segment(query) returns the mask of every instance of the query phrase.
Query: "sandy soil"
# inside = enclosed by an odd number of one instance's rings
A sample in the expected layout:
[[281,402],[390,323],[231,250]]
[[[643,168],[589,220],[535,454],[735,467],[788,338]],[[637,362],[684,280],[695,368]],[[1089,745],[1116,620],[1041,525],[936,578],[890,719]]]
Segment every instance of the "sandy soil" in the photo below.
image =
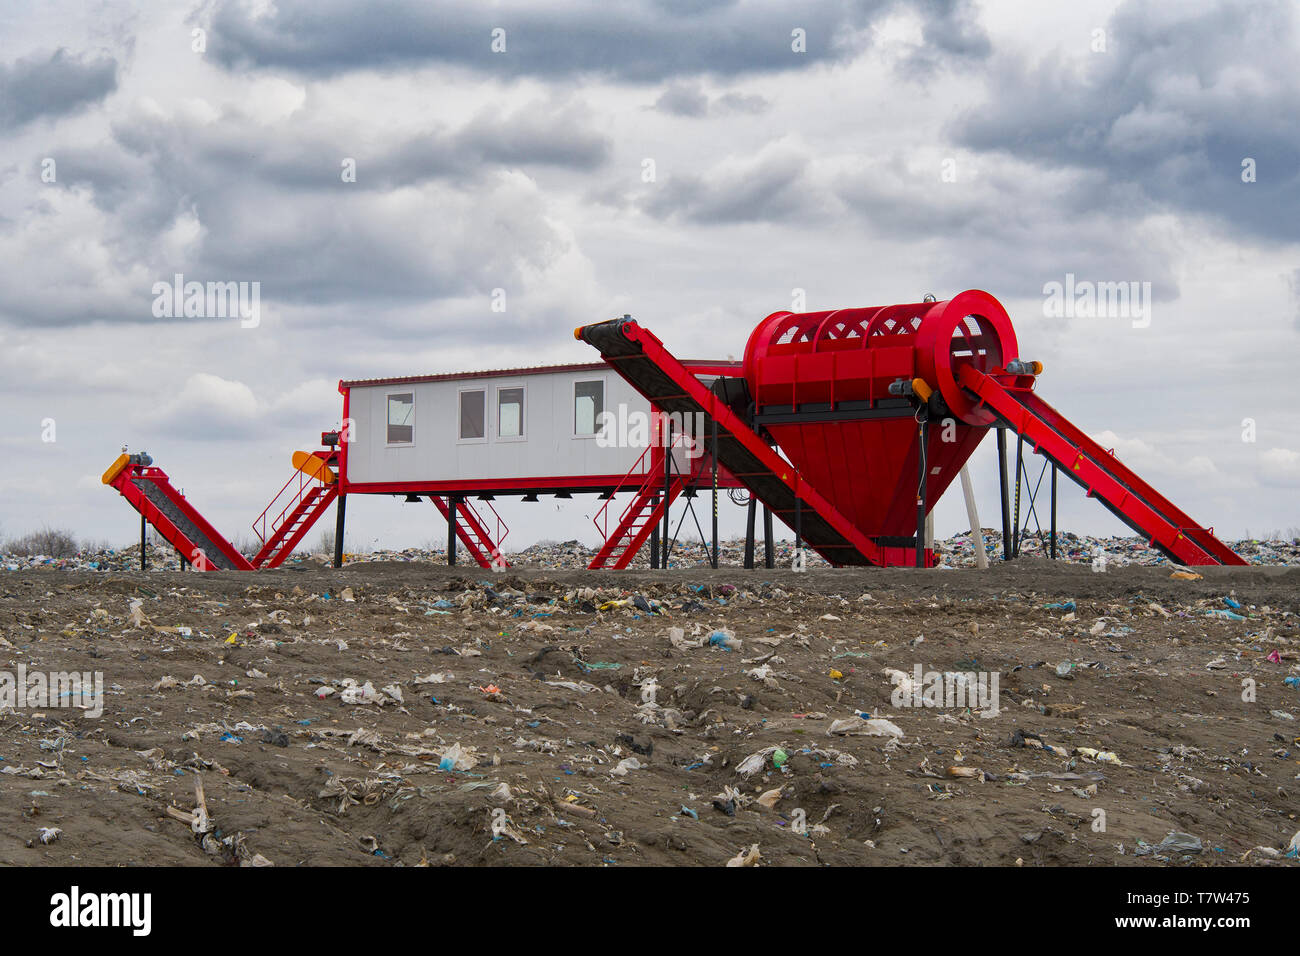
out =
[[[106,695],[102,717],[67,708],[11,709],[0,715],[0,864],[720,865],[757,845],[759,865],[1300,865],[1282,856],[1298,828],[1300,690],[1283,682],[1300,672],[1300,568],[1208,569],[1201,580],[1171,580],[1168,568],[1124,568],[1106,574],[1029,559],[987,571],[865,571],[489,572],[399,563],[238,574],[27,572],[0,575],[0,655],[4,671],[102,671]],[[988,717],[964,707],[894,707],[888,668],[912,674],[918,663],[926,671],[997,672],[1000,709]],[[1173,830],[1200,838],[1201,852],[1150,849]],[[209,824],[190,821],[201,778]],[[707,641],[722,628],[742,643],[731,650]],[[1245,620],[1216,616],[1228,596]]]

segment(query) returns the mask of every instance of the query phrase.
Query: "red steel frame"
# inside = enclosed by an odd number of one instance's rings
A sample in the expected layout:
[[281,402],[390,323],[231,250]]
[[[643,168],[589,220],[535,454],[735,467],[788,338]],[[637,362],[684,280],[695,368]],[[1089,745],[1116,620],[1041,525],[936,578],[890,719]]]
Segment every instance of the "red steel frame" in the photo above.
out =
[[[1200,526],[1033,392],[1040,365],[1020,362],[1013,326],[1004,308],[991,295],[972,289],[950,300],[816,313],[774,313],[754,328],[741,363],[682,362],[670,354],[658,338],[629,318],[580,328],[574,334],[601,349],[603,359],[649,399],[653,411],[703,411],[722,444],[705,452],[731,462],[735,471],[718,464],[717,488],[746,488],[794,529],[807,508],[821,524],[811,545],[834,564],[909,565],[920,561],[919,520],[965,462],[988,428],[1004,423],[1173,559],[1190,565],[1247,563],[1214,536],[1213,529]],[[591,567],[626,567],[676,496],[687,487],[712,487],[711,469],[700,467],[662,481],[665,450],[656,437],[627,474],[514,477],[445,481],[351,483],[348,472],[351,387],[562,370],[557,368],[339,383],[344,423],[338,447],[312,453],[338,468],[336,480],[327,483],[297,471],[253,524],[264,545],[249,562],[174,488],[160,468],[131,463],[104,478],[189,559],[201,560],[206,551],[181,526],[204,538],[232,568],[277,567],[335,499],[341,512],[347,494],[427,495],[450,521],[450,498],[457,497],[455,534],[479,564],[490,568],[507,531],[496,512],[495,542],[485,520],[468,500],[470,495],[597,492],[610,496],[594,520],[606,539]],[[753,403],[742,415],[700,380],[700,376],[735,378],[742,374]],[[914,415],[928,414],[932,429],[950,419],[962,434],[946,446],[929,437],[921,460]],[[892,540],[909,512],[917,514],[916,554]],[[638,490],[609,533],[614,496],[635,482]],[[863,465],[877,480],[856,473],[847,452],[849,444],[865,446]],[[135,482],[151,484],[174,512],[175,522]],[[928,490],[922,491],[916,471],[924,460]]]
[[253,570],[254,566],[207,521],[170,482],[165,472],[157,467],[128,464],[108,483],[114,488],[181,553],[182,557],[198,570],[208,570],[214,555],[208,555],[208,549],[185,533],[155,505],[137,484],[137,480],[147,482],[158,488],[164,496],[220,554],[236,570]]
[[1244,560],[1215,537],[1212,528],[1201,527],[1116,458],[1111,450],[1104,449],[1033,392],[1034,376],[987,375],[967,367],[959,372],[960,383],[1032,444],[1033,452],[1044,454],[1084,488],[1089,497],[1097,497],[1134,528],[1149,534],[1149,544],[1159,547],[1187,565],[1246,565]]
[[[263,545],[251,561],[255,568],[270,568],[279,567],[338,495],[338,482],[327,483],[300,470],[296,471],[251,526]],[[312,453],[326,465],[335,458],[335,453],[329,449]],[[275,517],[269,517],[271,512],[284,498],[285,502]]]
[[[484,568],[510,568],[501,547],[510,531],[490,502],[482,502],[491,512],[496,524],[495,535],[489,532],[484,518],[468,498],[456,501],[455,528],[457,537],[477,563]],[[445,520],[452,521],[451,502],[438,494],[429,497]]]
[[[872,564],[918,564],[924,515],[961,468],[989,427],[1005,422],[1113,512],[1175,560],[1194,565],[1247,563],[1206,529],[1195,522],[1031,391],[1042,365],[1020,362],[1015,331],[1003,306],[990,294],[972,289],[946,301],[816,313],[774,313],[756,327],[746,345],[744,373],[754,412],[752,423],[741,419],[677,361],[654,335],[629,319],[580,328],[574,334],[598,348],[607,362],[653,402],[692,400],[762,464],[761,472],[734,474],[743,483],[767,481],[785,465],[782,483],[844,536]],[[874,481],[852,468],[846,454],[849,436],[866,446],[864,470],[875,468]],[[916,560],[886,542],[911,520]],[[760,434],[766,433],[790,456],[789,466],[767,447]],[[956,439],[938,443],[931,432],[948,424],[957,432]],[[913,415],[931,425],[920,429],[927,455],[921,459]],[[611,326],[637,348],[627,350],[611,337]],[[843,552],[822,553],[833,563],[842,563]],[[774,509],[793,528],[789,510]],[[917,473],[923,461],[927,475],[923,483]]]

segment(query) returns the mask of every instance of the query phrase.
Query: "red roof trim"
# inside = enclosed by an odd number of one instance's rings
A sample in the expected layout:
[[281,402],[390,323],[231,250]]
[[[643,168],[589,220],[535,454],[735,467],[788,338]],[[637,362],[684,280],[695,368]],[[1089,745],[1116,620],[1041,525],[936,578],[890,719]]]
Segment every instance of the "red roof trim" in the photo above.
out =
[[[501,377],[513,377],[570,372],[606,370],[610,367],[603,362],[513,368],[481,371],[353,380],[344,380],[339,383],[340,391],[356,387],[371,387]],[[742,366],[741,362],[703,360],[682,360],[686,367],[706,367],[712,369],[730,369],[739,370]]]

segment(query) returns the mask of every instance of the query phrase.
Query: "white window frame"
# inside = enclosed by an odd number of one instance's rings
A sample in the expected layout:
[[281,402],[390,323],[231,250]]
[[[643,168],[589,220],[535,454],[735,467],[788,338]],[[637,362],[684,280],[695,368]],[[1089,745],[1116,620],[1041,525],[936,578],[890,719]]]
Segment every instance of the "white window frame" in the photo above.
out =
[[[384,396],[385,434],[385,446],[391,448],[405,448],[414,447],[416,443],[416,417],[417,391],[413,387],[402,391],[385,391]],[[411,395],[412,417],[411,430],[412,436],[410,441],[400,441],[396,442],[388,440],[389,430],[390,398],[401,395]]]
[[[456,420],[457,444],[468,445],[486,444],[489,440],[490,431],[489,408],[487,404],[487,396],[490,389],[484,385],[461,387],[457,389]],[[483,394],[483,412],[484,416],[483,429],[483,436],[479,438],[460,438],[461,408],[462,396],[468,392],[477,392]]]
[[576,432],[576,413],[577,385],[598,382],[602,385],[602,406],[601,413],[608,410],[604,407],[608,394],[608,385],[607,376],[600,375],[573,380],[571,390],[570,417],[570,424],[573,440],[591,440],[601,438],[602,430],[600,423],[600,413],[596,414],[595,432],[588,434],[581,434]]
[[[495,398],[493,414],[493,432],[495,440],[501,442],[523,442],[527,440],[529,425],[527,410],[527,385],[522,382],[517,383],[499,385],[495,386]],[[521,434],[517,436],[501,436],[500,431],[500,421],[501,391],[515,389],[521,390],[520,415],[520,426]]]

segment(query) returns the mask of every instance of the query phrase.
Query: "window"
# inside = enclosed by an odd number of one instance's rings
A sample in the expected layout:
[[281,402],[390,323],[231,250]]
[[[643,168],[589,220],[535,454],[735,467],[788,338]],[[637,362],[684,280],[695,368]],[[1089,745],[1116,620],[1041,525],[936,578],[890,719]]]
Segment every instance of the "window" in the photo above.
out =
[[600,417],[604,409],[604,382],[600,380],[574,382],[574,436],[593,436],[598,434]]
[[498,388],[498,423],[497,438],[524,438],[524,389],[520,387]]
[[468,390],[459,392],[459,440],[482,440],[486,438],[485,426],[486,422],[485,409],[485,390]]
[[414,395],[410,392],[387,395],[387,443],[392,444],[413,444],[414,434]]

